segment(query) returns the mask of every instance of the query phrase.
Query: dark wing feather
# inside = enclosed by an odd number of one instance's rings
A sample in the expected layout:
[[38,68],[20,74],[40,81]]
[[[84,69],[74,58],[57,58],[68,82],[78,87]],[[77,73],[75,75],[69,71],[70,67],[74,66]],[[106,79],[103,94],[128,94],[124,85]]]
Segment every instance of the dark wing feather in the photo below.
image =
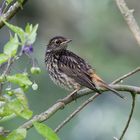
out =
[[95,87],[94,83],[93,83],[89,73],[87,72],[90,71],[92,69],[90,65],[89,65],[81,58],[69,51],[64,52],[66,53],[62,53],[59,59],[58,63],[60,71],[61,71],[73,79],[78,83],[83,86],[87,87],[91,89],[96,90]]

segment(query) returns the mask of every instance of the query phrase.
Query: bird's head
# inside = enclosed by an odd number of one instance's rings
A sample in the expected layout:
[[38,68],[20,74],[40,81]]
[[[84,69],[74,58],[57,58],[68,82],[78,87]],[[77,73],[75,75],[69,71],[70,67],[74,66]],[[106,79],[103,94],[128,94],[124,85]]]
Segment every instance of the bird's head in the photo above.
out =
[[66,38],[61,36],[55,36],[57,37],[53,37],[52,40],[51,38],[47,46],[47,52],[58,52],[66,49],[68,45],[68,43],[72,41],[72,40]]

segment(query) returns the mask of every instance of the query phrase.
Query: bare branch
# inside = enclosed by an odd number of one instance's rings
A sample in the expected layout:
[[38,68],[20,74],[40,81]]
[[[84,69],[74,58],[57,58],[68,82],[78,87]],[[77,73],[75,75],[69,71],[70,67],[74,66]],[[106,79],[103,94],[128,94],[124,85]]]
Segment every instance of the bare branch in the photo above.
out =
[[[10,20],[21,8],[21,5],[18,1],[16,2],[12,5],[10,6],[6,13],[5,13],[0,16],[6,20]],[[4,25],[4,23],[2,19],[0,19],[0,27],[1,29]],[[22,5],[23,6],[27,1],[28,0],[23,0]]]
[[[70,96],[69,95],[62,99],[64,101],[62,102],[58,102],[53,105],[47,110],[38,115],[35,116],[30,120],[26,122],[22,125],[21,124],[20,128],[24,128],[29,129],[33,126],[33,122],[38,121],[38,122],[42,122],[48,119],[52,116],[59,110],[63,108],[68,104],[75,100],[76,99],[81,98],[79,97],[85,96],[94,92],[95,91],[85,88],[87,89],[80,90],[77,94],[77,95],[74,99]],[[127,85],[111,85],[111,87],[119,91],[123,91],[130,92],[138,94],[140,94],[140,87],[131,86]],[[103,92],[108,90],[98,89],[102,91]]]
[[[60,124],[59,124],[55,130],[53,131],[57,132],[67,123],[75,116],[77,116],[75,115],[79,113],[79,111],[80,111],[88,104],[92,101],[93,101],[94,97],[95,95],[96,97],[96,94],[94,95],[87,100],[81,105],[72,113]],[[140,67],[137,68],[130,72],[122,76],[111,83],[111,84],[115,84],[120,82],[126,78],[127,78],[132,75],[135,74],[135,73],[140,71]],[[135,97],[135,94],[134,95]],[[114,138],[115,140],[115,137]]]
[[[125,19],[127,22],[136,39],[140,46],[140,31],[138,26],[132,14],[133,12],[133,11],[128,9],[124,1],[122,0],[116,0],[117,4],[125,18]],[[96,95],[96,94],[94,95],[87,100],[81,105],[69,116],[59,125],[58,126],[55,130],[55,132],[57,132],[67,123],[80,111],[89,103],[95,99]],[[132,106],[128,121],[127,120],[127,124],[123,132],[121,138],[120,136],[120,140],[122,140],[123,137],[129,125],[130,121],[131,120],[135,105],[135,94],[132,94]],[[124,79],[134,74],[139,71],[140,71],[140,67],[136,68],[136,69],[132,71],[127,74],[126,74],[112,82],[111,84],[115,84],[118,83]],[[123,89],[122,87],[121,90]],[[97,95],[99,95],[98,93]]]
[[136,73],[140,71],[140,67],[137,67],[137,68],[130,72],[120,77],[111,83],[112,84],[116,84],[127,78]]
[[128,8],[125,2],[125,0],[116,0],[116,3],[124,18],[133,34],[135,38],[139,45],[140,45],[140,29],[133,15],[133,11],[135,11],[131,9],[131,10]]
[[97,97],[101,94],[97,93],[96,94],[87,99],[83,104],[82,104],[73,112],[60,124],[59,124],[55,130],[54,130],[56,133],[66,124],[75,116],[87,105],[91,102]]
[[[7,75],[8,71],[9,72],[11,64],[12,64],[11,61],[12,58],[10,58],[7,63],[7,65],[2,75],[4,76]],[[2,94],[3,84],[4,83],[0,83],[0,96]]]
[[[9,73],[10,73],[10,70],[12,65],[17,58],[18,60],[18,55],[17,57],[11,58],[10,57],[7,63],[5,70],[4,70],[2,75],[5,76]],[[0,96],[2,94],[3,84],[4,83],[0,83]]]
[[135,106],[135,100],[136,102],[135,97],[137,96],[133,93],[131,93],[132,97],[132,102],[130,114],[127,122],[125,127],[119,140],[122,140],[129,126],[130,122],[131,121],[134,110]]

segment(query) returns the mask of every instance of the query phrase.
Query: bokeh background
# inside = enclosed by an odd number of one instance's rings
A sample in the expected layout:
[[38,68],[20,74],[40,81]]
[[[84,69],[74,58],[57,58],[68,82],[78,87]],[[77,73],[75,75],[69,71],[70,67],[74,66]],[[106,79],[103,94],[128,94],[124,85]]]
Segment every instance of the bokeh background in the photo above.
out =
[[[124,20],[119,11],[114,0],[41,0],[39,1],[29,0],[23,9],[11,21],[12,23],[24,28],[27,22],[35,24],[38,23],[39,25],[37,40],[34,45],[34,52],[33,57],[37,58],[42,71],[40,75],[33,77],[39,87],[38,91],[30,90],[27,95],[29,101],[30,107],[34,112],[34,114],[38,114],[45,110],[55,103],[59,98],[63,98],[68,92],[54,85],[48,76],[44,62],[44,56],[47,43],[50,38],[57,35],[63,35],[73,40],[69,47],[69,49],[86,59],[97,71],[97,72],[103,79],[109,83],[117,78],[139,66],[140,62],[140,47],[137,43]],[[61,140],[112,140],[114,136],[119,137],[127,120],[130,111],[131,95],[123,93],[128,98],[125,102],[113,94],[104,94],[98,98],[84,109],[71,121],[63,128],[62,128],[58,134]],[[140,140],[140,97],[137,97],[136,102],[136,106],[133,118],[124,140]],[[63,110],[55,114],[52,118],[45,122],[49,127],[54,128],[62,121],[79,105],[89,97],[84,97],[69,105]],[[140,0],[127,0],[128,7],[135,9],[134,15],[140,25]],[[16,118],[3,124],[7,128],[15,128],[26,121],[20,118]],[[5,26],[0,32],[0,44],[1,48],[5,44],[9,37],[9,31]],[[140,86],[140,73],[138,73],[123,82],[126,84]],[[22,72],[27,64],[30,68],[31,66],[26,57],[23,57],[21,62],[15,65],[14,70],[17,71]],[[43,140],[44,138],[37,133],[33,127],[28,132],[27,140]]]

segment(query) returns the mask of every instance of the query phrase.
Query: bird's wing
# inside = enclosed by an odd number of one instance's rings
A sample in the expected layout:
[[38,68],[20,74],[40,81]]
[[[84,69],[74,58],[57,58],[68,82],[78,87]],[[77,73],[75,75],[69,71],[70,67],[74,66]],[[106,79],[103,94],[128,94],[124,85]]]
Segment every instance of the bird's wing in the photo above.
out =
[[96,90],[96,87],[92,81],[92,80],[89,73],[87,72],[91,70],[91,66],[86,63],[83,59],[74,54],[68,54],[70,55],[66,54],[68,55],[62,55],[59,60],[59,63],[58,63],[60,71],[61,71],[67,75],[68,76],[75,80],[76,82],[83,86],[87,87],[91,89]]

